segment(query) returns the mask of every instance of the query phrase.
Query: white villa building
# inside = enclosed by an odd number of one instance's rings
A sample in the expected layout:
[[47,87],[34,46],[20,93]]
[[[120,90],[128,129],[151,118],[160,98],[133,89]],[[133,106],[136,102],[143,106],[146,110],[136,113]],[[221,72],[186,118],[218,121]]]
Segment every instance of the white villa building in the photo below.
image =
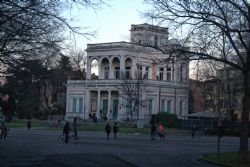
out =
[[[142,45],[151,45],[155,47],[168,46],[172,46],[181,47],[177,40],[168,40],[169,33],[167,28],[146,24],[140,24],[138,25],[131,25],[130,36],[130,42],[116,42],[104,43],[88,44],[86,49],[87,55],[87,59],[86,80],[68,80],[67,85],[66,115],[64,119],[71,119],[75,117],[83,119],[88,119],[90,115],[94,115],[99,119],[105,116],[110,120],[125,120],[131,116],[130,110],[127,104],[127,100],[121,97],[123,92],[116,86],[121,84],[122,76],[128,79],[135,79],[139,75],[143,80],[143,88],[138,97],[144,101],[144,105],[139,106],[137,112],[133,113],[134,118],[148,122],[152,115],[161,112],[166,112],[175,114],[180,118],[188,114],[188,98],[189,86],[188,81],[189,75],[189,62],[182,61],[162,63],[161,61],[168,56],[150,47],[146,47]],[[98,73],[94,76],[92,67],[94,59],[97,63]]]

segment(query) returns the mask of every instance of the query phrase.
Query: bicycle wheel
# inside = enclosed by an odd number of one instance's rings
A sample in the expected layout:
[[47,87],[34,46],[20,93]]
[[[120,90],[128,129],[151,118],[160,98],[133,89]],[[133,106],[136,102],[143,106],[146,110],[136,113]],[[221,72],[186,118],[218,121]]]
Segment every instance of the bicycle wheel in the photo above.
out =
[[61,144],[65,143],[65,140],[66,136],[64,135],[60,135],[58,138],[58,143]]
[[70,137],[70,142],[74,143],[72,144],[77,144],[79,142],[79,138],[74,136],[74,135]]

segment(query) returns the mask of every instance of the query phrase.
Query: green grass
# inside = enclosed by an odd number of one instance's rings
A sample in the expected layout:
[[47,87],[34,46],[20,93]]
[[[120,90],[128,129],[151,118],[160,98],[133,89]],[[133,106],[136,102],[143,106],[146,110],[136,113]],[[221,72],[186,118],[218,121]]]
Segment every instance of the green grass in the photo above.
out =
[[[91,122],[78,122],[79,125],[78,128],[79,131],[85,131],[100,132],[104,132],[104,128],[106,124],[106,122],[99,122],[95,123]],[[120,133],[134,133],[149,134],[150,132],[150,128],[151,127],[147,126],[144,128],[135,128],[133,124],[129,123],[120,123],[119,121],[118,125],[120,128]],[[54,127],[53,125],[57,124],[56,123],[56,121],[43,121],[31,120],[32,128],[43,129],[45,129],[55,131],[62,131],[62,127]],[[8,128],[25,128],[27,127],[26,122],[28,121],[24,120],[13,120],[15,121],[7,122],[5,123]],[[184,130],[170,128],[166,128],[166,133],[169,134],[176,134],[178,133],[187,134],[188,131]],[[63,126],[65,122],[62,122],[62,124]],[[110,123],[111,126],[114,124]]]
[[[215,153],[207,154],[203,155],[202,159],[210,162],[219,164],[224,165],[231,167],[236,167],[238,163],[239,154],[236,152],[225,152],[227,153],[222,153],[219,155]],[[244,164],[239,167],[249,167],[250,165],[250,151],[248,154],[249,163],[248,164]]]
[[[27,122],[23,120],[19,120],[17,121],[5,122],[6,126],[9,128],[25,128],[27,127],[26,123]],[[32,122],[32,126],[33,128],[36,127],[36,128],[39,127],[45,127],[46,125],[46,123],[42,122]]]

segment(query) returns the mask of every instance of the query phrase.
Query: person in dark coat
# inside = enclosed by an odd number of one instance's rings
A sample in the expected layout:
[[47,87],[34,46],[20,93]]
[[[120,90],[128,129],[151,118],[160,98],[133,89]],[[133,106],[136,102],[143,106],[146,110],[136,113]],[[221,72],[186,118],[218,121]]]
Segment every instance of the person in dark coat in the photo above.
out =
[[153,124],[151,126],[151,140],[155,140],[156,130],[156,126],[157,125]]
[[69,125],[69,121],[68,123],[67,121],[63,129],[63,133],[66,137],[65,138],[65,143],[67,144],[69,140],[69,135],[72,130],[71,129]]
[[105,127],[105,132],[106,130],[108,140],[109,140],[109,136],[111,131],[111,127],[108,122]]
[[0,128],[1,132],[1,137],[0,135],[1,139],[5,139],[7,136],[8,129],[7,128],[5,124],[3,123],[5,122],[3,122]]
[[29,131],[31,128],[31,123],[30,119],[28,119],[27,123],[27,127]]
[[113,126],[113,129],[114,139],[116,139],[117,133],[119,130],[119,126],[118,128],[116,121]]

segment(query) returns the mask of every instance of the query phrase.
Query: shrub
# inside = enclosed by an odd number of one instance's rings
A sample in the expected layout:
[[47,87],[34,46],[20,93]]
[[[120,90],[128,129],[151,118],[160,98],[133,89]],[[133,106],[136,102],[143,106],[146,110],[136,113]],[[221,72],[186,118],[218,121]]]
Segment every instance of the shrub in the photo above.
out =
[[178,119],[176,115],[175,114],[171,114],[166,112],[159,112],[157,115],[158,121],[162,123],[165,127],[174,128],[176,128],[178,124]]

